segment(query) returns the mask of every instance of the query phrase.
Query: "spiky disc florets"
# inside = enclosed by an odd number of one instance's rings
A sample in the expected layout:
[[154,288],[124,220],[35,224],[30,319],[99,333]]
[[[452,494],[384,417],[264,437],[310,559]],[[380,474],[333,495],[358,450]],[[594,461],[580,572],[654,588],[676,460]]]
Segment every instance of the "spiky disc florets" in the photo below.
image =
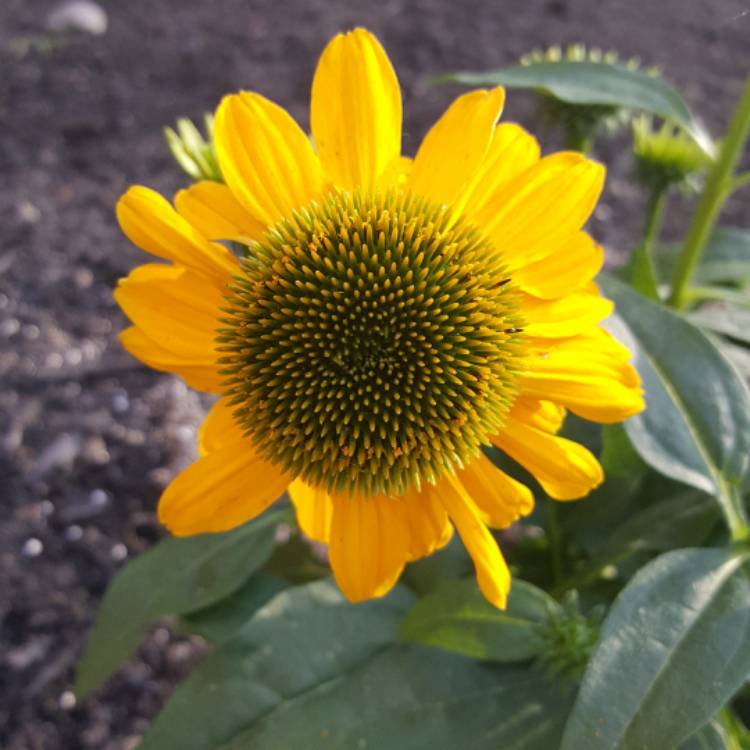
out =
[[451,210],[401,192],[365,196],[337,191],[278,224],[249,249],[228,295],[227,318],[218,338],[227,392],[233,397],[236,416],[264,457],[328,491],[400,494],[467,462],[500,428],[513,397],[521,349],[517,294],[494,247],[473,227],[452,217]]

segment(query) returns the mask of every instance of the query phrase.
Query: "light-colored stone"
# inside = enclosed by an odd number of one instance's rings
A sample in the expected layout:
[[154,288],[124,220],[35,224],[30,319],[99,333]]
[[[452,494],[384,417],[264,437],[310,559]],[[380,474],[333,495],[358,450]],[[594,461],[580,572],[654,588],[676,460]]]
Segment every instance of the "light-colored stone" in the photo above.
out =
[[46,25],[49,30],[60,32],[74,30],[86,32],[95,35],[102,35],[107,32],[108,20],[106,12],[101,6],[92,0],[71,0],[60,4],[48,15]]

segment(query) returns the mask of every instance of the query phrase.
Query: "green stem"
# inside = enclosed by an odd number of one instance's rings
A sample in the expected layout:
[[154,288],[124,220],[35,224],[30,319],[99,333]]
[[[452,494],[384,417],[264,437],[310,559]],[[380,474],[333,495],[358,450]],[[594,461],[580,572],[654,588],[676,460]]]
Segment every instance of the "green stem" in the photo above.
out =
[[577,573],[555,586],[551,593],[554,597],[559,599],[564,593],[572,589],[578,590],[588,585],[601,580],[603,571],[612,566],[616,566],[631,556],[641,548],[638,544],[632,544],[622,549],[604,560],[599,561]]
[[748,518],[740,488],[736,485],[722,487],[718,499],[728,525],[732,541],[735,542],[747,542],[750,538],[750,522]]
[[746,81],[745,85],[718,157],[709,173],[704,190],[695,213],[680,257],[674,274],[670,304],[677,309],[684,308],[686,301],[686,293],[695,268],[699,261],[702,253],[728,192],[737,163],[750,130],[750,75]]
[[658,282],[653,257],[653,248],[662,226],[667,197],[667,186],[656,188],[651,192],[647,207],[647,214],[643,238],[635,251],[631,265],[631,277],[634,288],[649,298],[659,301]]
[[553,584],[558,586],[562,578],[562,538],[556,505],[554,500],[548,500],[547,505],[547,531],[551,554],[551,564]]

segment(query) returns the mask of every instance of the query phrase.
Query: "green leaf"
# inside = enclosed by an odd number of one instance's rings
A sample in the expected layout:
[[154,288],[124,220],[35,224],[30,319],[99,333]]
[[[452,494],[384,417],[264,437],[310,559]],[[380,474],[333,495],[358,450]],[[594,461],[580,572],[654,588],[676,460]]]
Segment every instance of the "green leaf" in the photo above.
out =
[[449,543],[437,552],[408,564],[403,573],[401,580],[420,596],[432,592],[440,586],[447,580],[460,578],[472,574],[473,568],[471,560],[458,534],[454,534]]
[[419,600],[402,623],[400,635],[403,639],[437,647],[477,659],[505,662],[518,662],[528,660],[538,655],[542,644],[539,635],[539,625],[547,622],[551,613],[562,613],[558,603],[539,588],[516,578],[513,582],[506,611],[498,610],[487,602],[472,579],[449,581],[432,593]]
[[674,747],[707,724],[745,680],[750,668],[750,582],[742,568],[746,558],[722,549],[689,549],[669,552],[641,569],[617,598],[602,628],[600,642],[589,664],[576,703],[567,724],[561,750],[641,750],[647,747]]
[[369,750],[453,750],[461,746],[479,750],[496,750],[497,746],[527,750],[557,748],[573,697],[569,685],[550,681],[542,672],[505,665],[488,667],[456,655],[394,642],[401,617],[414,599],[400,586],[385,599],[350,605],[330,581],[319,581],[281,592],[231,639],[207,657],[174,694],[139,746],[139,750],[284,750],[303,747],[312,750],[348,750],[365,747]]
[[[693,283],[702,284],[728,283],[732,285],[750,283],[750,229],[724,227],[715,229],[705,247],[693,278]],[[678,258],[682,250],[681,244],[662,246],[654,254],[660,278],[665,282],[670,282]]]
[[625,285],[609,277],[602,277],[600,281],[605,293],[615,301],[618,316],[611,326],[634,354],[634,363],[642,378],[647,407],[645,411],[627,420],[625,426],[632,443],[645,462],[663,474],[716,496],[726,495],[728,485],[739,484],[747,471],[750,452],[750,396],[746,385],[711,341],[697,328],[662,305],[649,301]]
[[713,333],[718,333],[740,342],[750,345],[750,311],[739,310],[729,305],[711,305],[702,307],[688,315],[688,319],[694,324]]
[[721,517],[718,506],[710,496],[695,490],[687,489],[673,496],[639,511],[617,526],[612,535],[602,541],[601,548],[607,550],[610,555],[613,550],[621,550],[628,547],[656,551],[667,551],[675,548],[696,545],[704,542],[713,527]]
[[728,748],[732,750],[750,750],[750,733],[738,716],[734,712],[731,708],[725,707],[720,713],[719,718],[723,729],[729,738]]
[[731,746],[724,730],[715,720],[705,726],[695,734],[679,745],[678,750],[733,750]]
[[354,605],[346,601],[334,584],[327,580],[289,589],[277,595],[231,638],[205,659],[185,682],[177,687],[168,703],[145,736],[138,750],[213,750],[291,697],[310,691],[347,672],[396,640],[400,621],[413,598],[399,586],[387,599]]
[[641,471],[645,468],[645,464],[633,447],[622,424],[603,425],[602,433],[603,445],[600,460],[606,477],[613,477],[624,478]]
[[219,601],[239,588],[255,570],[261,567],[272,551],[276,526],[288,517],[288,510],[265,513],[261,518],[226,533],[201,535],[189,538],[168,538],[130,563],[115,576],[101,603],[84,657],[78,667],[75,688],[77,695],[83,696],[101,684],[127,660],[140,643],[147,625],[166,615],[179,615],[198,610]]
[[509,67],[500,70],[480,73],[460,72],[445,74],[440,80],[455,82],[471,86],[491,86],[500,85],[510,88],[534,89],[543,91],[564,102],[582,105],[604,105],[629,108],[644,111],[673,121],[683,127],[706,153],[713,154],[716,148],[706,130],[691,111],[677,90],[660,78],[650,76],[641,71],[630,69],[622,65],[599,62],[561,60],[540,62]]
[[230,637],[253,616],[256,611],[266,604],[275,596],[290,585],[287,581],[263,572],[258,572],[251,576],[245,584],[232,594],[213,605],[185,615],[180,619],[184,630],[198,635],[215,644],[222,643]]
[[451,654],[425,650],[417,646],[392,646],[361,666],[311,691],[292,697],[224,745],[218,750],[283,750],[301,748],[312,750],[452,750],[465,747],[474,750],[547,750],[558,747],[563,726],[572,702],[572,690],[564,684],[555,684],[539,671],[512,665],[487,667]]

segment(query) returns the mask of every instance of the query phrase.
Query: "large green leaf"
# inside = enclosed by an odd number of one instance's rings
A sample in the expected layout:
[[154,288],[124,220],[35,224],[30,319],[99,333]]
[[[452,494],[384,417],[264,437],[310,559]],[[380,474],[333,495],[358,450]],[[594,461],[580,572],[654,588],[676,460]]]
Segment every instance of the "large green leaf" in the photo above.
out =
[[401,626],[401,637],[407,640],[438,647],[474,658],[504,662],[518,662],[530,659],[538,654],[541,646],[539,626],[548,621],[550,614],[562,612],[556,601],[539,588],[516,578],[513,582],[506,610],[501,611],[490,605],[482,595],[473,579],[449,581],[416,603]]
[[228,641],[207,658],[177,689],[144,738],[139,750],[213,750],[293,696],[304,694],[350,670],[393,642],[397,636],[399,622],[412,602],[411,594],[400,588],[384,600],[353,605],[348,603],[332,582],[325,580],[290,589],[279,594],[266,605]]
[[576,703],[566,728],[561,750],[637,750],[674,747],[706,725],[744,682],[750,669],[750,582],[742,568],[745,558],[722,549],[691,549],[668,552],[642,569],[617,598],[602,628],[600,642],[588,666]]
[[395,643],[400,620],[413,599],[402,587],[385,599],[352,606],[329,581],[318,581],[280,593],[231,639],[206,658],[174,694],[142,742],[139,750],[289,750],[296,747],[312,750],[393,750],[451,750],[463,746],[478,750],[496,750],[497,746],[527,750],[545,750],[558,745],[573,696],[568,685],[550,681],[543,672],[504,665],[489,668],[467,658],[417,646]]
[[634,352],[634,363],[640,374],[645,392],[647,407],[645,411],[629,419],[625,424],[630,439],[644,461],[663,474],[717,496],[726,494],[728,486],[740,483],[747,471],[750,452],[750,396],[746,385],[713,343],[697,328],[662,305],[649,301],[624,284],[604,276],[600,281],[606,294],[615,300],[618,317],[614,319],[613,330]]
[[223,642],[229,638],[263,606],[289,585],[288,581],[261,571],[254,574],[236,591],[229,596],[214,604],[200,610],[186,614],[181,619],[182,626],[187,631],[198,635],[215,644]]
[[673,121],[681,125],[707,153],[713,154],[715,148],[706,130],[693,114],[677,90],[660,78],[621,65],[602,62],[572,61],[539,61],[526,65],[518,65],[494,71],[474,73],[470,72],[447,73],[441,80],[452,81],[471,86],[491,86],[500,85],[510,88],[534,89],[544,91],[565,102],[583,105],[607,105],[642,110]]
[[416,646],[393,646],[359,667],[315,689],[293,697],[237,735],[219,750],[283,750],[301,748],[309,750],[454,750],[461,747],[476,750],[548,750],[558,747],[563,727],[572,703],[573,691],[564,684],[555,684],[540,671],[509,665],[486,667],[454,655],[426,650]]
[[185,614],[213,604],[234,592],[264,563],[272,551],[276,526],[289,515],[285,510],[267,513],[259,519],[226,533],[202,535],[185,539],[168,538],[127,565],[113,580],[101,603],[84,657],[79,665],[76,680],[76,691],[81,697],[98,686],[127,660],[140,643],[147,625],[163,616]]

